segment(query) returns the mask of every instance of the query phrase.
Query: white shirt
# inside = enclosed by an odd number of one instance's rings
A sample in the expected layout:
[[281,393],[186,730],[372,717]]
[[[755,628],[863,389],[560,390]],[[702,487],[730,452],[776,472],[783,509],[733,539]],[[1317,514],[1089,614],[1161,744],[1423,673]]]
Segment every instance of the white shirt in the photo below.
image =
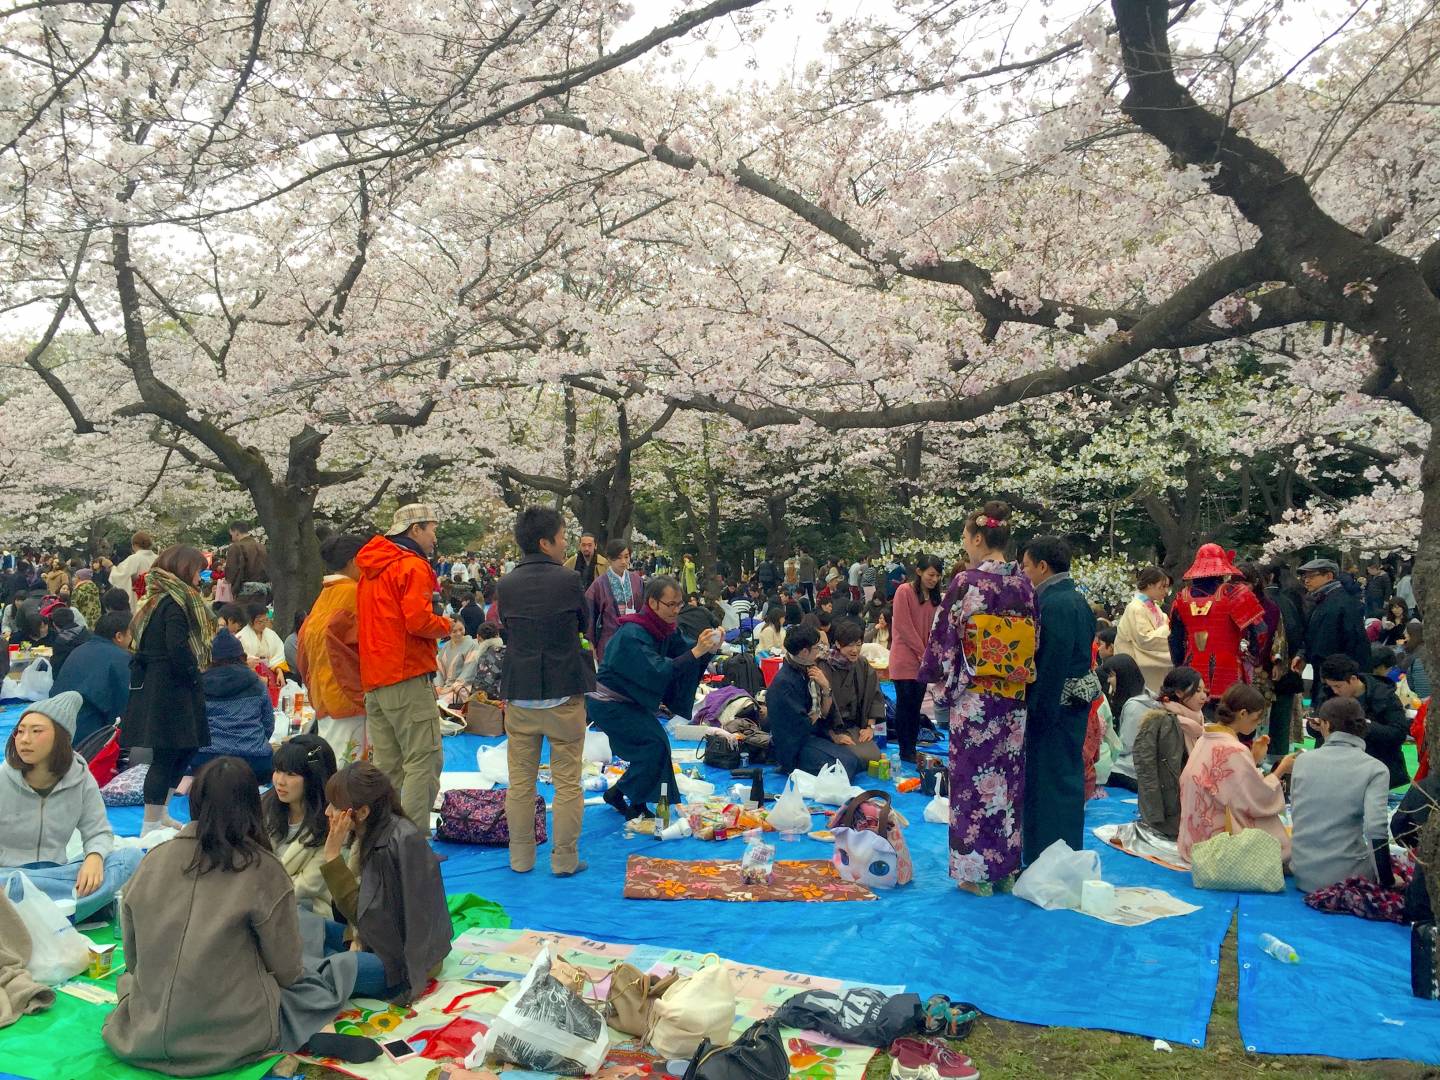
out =
[[851,587],[858,588],[861,582],[861,576],[863,569],[863,565],[859,560],[851,564],[848,574],[848,582]]
[[243,627],[237,636],[248,657],[261,660],[273,669],[285,663],[284,642],[272,628],[267,627],[262,636],[256,634],[252,627],[248,625]]

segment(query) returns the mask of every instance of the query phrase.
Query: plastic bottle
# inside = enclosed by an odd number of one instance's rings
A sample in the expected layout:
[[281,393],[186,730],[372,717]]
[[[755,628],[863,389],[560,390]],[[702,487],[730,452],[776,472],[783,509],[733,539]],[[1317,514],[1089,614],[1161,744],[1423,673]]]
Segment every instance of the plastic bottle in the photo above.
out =
[[671,822],[671,808],[668,781],[661,784],[660,796],[656,806],[656,815],[662,829],[669,826]]
[[1269,933],[1261,933],[1259,943],[1263,951],[1281,962],[1289,964],[1296,964],[1300,962],[1298,955],[1292,947]]

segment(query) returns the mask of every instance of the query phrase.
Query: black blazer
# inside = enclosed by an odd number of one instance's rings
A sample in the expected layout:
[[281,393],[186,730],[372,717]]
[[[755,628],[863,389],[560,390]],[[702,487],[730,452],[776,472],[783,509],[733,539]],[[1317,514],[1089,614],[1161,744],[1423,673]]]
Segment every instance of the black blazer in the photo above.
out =
[[587,621],[586,602],[579,574],[540,554],[525,555],[510,573],[503,576],[497,584],[497,604],[507,640],[500,685],[501,697],[506,700],[543,700],[584,694],[595,688],[594,663],[581,648],[579,635]]

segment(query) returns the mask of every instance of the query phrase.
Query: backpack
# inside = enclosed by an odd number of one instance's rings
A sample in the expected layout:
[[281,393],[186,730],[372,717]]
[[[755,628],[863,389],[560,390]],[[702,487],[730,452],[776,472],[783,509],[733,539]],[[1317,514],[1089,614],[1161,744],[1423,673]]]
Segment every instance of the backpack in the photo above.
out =
[[99,786],[103,788],[117,773],[120,754],[117,723],[99,729],[87,736],[75,746],[75,752],[85,760],[89,770]]
[[[506,790],[455,789],[443,793],[435,838],[449,841],[494,846],[507,846],[510,840],[505,809]],[[543,843],[547,840],[545,799],[537,794],[535,817],[535,843]]]
[[854,797],[830,817],[829,826],[836,839],[832,860],[839,876],[844,880],[876,888],[888,888],[913,881],[913,864],[901,826],[903,819],[891,806],[888,794],[880,790],[869,790]]
[[758,695],[764,688],[764,681],[759,668],[751,654],[741,653],[730,657],[723,662],[721,669],[725,685],[733,685],[743,690],[752,696]]

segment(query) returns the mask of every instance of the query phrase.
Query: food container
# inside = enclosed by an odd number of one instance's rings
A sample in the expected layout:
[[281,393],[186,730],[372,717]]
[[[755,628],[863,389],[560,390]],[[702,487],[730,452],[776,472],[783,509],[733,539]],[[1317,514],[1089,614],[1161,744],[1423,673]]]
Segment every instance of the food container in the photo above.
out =
[[91,943],[88,952],[88,974],[91,979],[102,979],[111,973],[115,944],[99,944]]

